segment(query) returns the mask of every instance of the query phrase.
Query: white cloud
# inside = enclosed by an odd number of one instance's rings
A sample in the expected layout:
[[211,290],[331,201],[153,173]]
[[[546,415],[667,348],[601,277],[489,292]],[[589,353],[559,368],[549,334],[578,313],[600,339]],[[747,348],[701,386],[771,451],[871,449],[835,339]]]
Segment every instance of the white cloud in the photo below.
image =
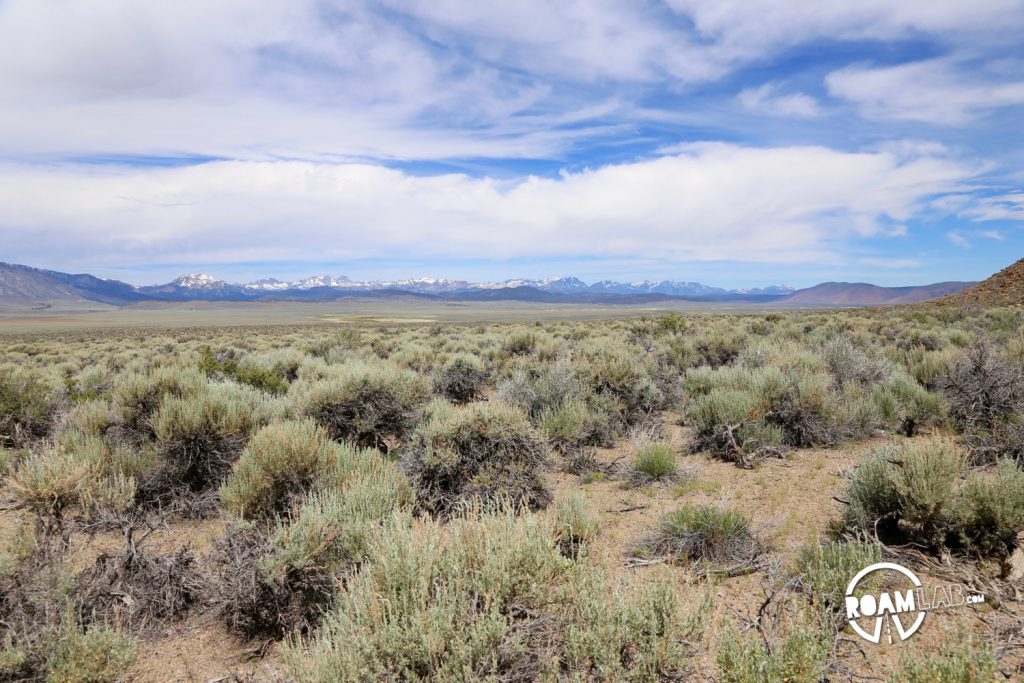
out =
[[962,125],[970,122],[986,111],[1001,107],[1024,104],[1024,80],[999,80],[983,69],[964,64],[956,60],[943,58],[886,67],[851,66],[831,73],[826,80],[830,95],[854,102],[866,117],[875,119],[913,121],[942,125]]
[[1003,234],[996,230],[980,230],[975,233],[980,237],[997,241],[1003,241],[1005,238]]
[[1024,23],[1024,7],[1016,0],[980,0],[969,4],[958,0],[861,0],[857,2],[842,0],[819,0],[815,2],[794,2],[790,0],[666,0],[672,7],[691,16],[698,30],[707,37],[714,38],[723,50],[742,55],[762,54],[788,46],[819,38],[855,40],[873,39],[888,40],[921,34],[941,35],[944,40],[970,44],[980,30],[994,40],[1015,41],[1018,37],[1014,30]]
[[[665,4],[610,0],[551,2],[482,3],[477,0],[415,0],[380,3],[367,0],[177,0],[173,2],[5,0],[0,19],[0,157],[108,154],[194,154],[250,159],[300,158],[305,159],[500,157],[552,157],[618,123],[633,123],[645,113],[629,106],[645,88],[673,92],[690,84],[710,81],[792,46],[820,39],[888,39],[926,35],[943,42],[996,46],[1019,35],[1024,9],[1017,0],[930,0],[794,3],[789,0],[671,0]],[[816,108],[807,95],[750,92],[745,96],[771,114],[810,116]]]
[[868,257],[855,259],[857,263],[862,265],[873,266],[888,268],[917,268],[923,265],[919,259],[901,258],[881,258]]
[[970,204],[960,207],[960,215],[981,221],[1024,221],[1024,193],[1008,193],[1004,194],[982,197]]
[[955,231],[947,232],[947,237],[950,242],[956,246],[966,249],[971,248],[971,243],[962,233]]
[[812,97],[803,93],[784,94],[780,92],[780,86],[775,83],[768,83],[759,87],[742,90],[738,97],[741,104],[750,111],[769,114],[775,116],[798,118],[814,118],[820,116],[821,112],[817,101]]
[[752,148],[721,144],[690,145],[681,154],[545,178],[499,180],[451,174],[422,177],[375,165],[296,162],[214,162],[190,167],[153,169],[68,166],[0,165],[0,239],[5,245],[5,259],[36,263],[69,257],[96,264],[162,262],[215,263],[268,260],[331,260],[414,257],[424,261],[457,258],[509,259],[573,255],[691,260],[741,260],[763,262],[835,261],[837,249],[864,237],[893,234],[892,224],[909,220],[936,194],[958,191],[977,169],[943,158],[900,159],[891,153],[846,153],[819,147]]

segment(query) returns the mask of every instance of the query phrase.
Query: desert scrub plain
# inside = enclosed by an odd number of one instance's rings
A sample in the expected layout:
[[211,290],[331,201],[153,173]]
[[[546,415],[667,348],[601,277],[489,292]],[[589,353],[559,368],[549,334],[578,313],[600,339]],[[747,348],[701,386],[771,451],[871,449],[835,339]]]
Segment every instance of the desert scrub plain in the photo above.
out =
[[[643,681],[802,682],[846,680],[972,682],[1022,679],[1024,635],[1019,552],[1024,516],[1024,317],[1019,309],[917,308],[872,311],[699,315],[550,323],[252,327],[160,330],[117,329],[0,335],[0,465],[4,474],[0,520],[0,678],[21,681]],[[927,582],[961,582],[986,595],[986,603],[931,615],[915,637],[896,645],[870,645],[846,628],[842,596],[851,575],[882,558],[906,564]]]

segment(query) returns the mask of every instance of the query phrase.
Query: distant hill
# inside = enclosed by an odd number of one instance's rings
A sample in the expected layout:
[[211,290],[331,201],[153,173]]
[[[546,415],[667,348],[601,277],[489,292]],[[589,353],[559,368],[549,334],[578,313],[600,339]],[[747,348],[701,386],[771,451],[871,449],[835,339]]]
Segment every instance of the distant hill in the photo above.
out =
[[1024,259],[1020,259],[982,282],[966,290],[956,294],[939,299],[933,304],[943,306],[954,306],[972,304],[984,306],[1013,306],[1024,305]]
[[797,291],[780,299],[778,303],[798,305],[865,306],[902,304],[920,302],[960,292],[977,283],[970,282],[945,282],[919,286],[893,287],[884,287],[866,283],[828,282]]
[[71,303],[90,302],[119,306],[149,298],[130,284],[114,280],[103,280],[87,274],[69,274],[34,268],[22,265],[0,263],[0,304],[29,307],[55,303]]
[[[370,300],[403,298],[442,301],[511,301],[547,303],[638,304],[681,301],[828,306],[863,306],[914,303],[961,292],[976,283],[947,282],[915,287],[882,287],[866,283],[829,282],[798,291],[784,285],[750,289],[727,289],[694,282],[665,280],[622,283],[606,280],[588,285],[577,278],[517,279],[494,282],[472,283],[461,280],[425,278],[385,281],[355,281],[343,276],[320,275],[292,282],[265,279],[243,284],[231,283],[206,274],[185,274],[166,284],[138,287],[114,280],[103,280],[87,274],[76,275],[18,265],[0,263],[0,308],[31,308],[102,303],[116,306],[149,301],[331,301],[356,298]],[[995,287],[1000,293],[1009,285]]]

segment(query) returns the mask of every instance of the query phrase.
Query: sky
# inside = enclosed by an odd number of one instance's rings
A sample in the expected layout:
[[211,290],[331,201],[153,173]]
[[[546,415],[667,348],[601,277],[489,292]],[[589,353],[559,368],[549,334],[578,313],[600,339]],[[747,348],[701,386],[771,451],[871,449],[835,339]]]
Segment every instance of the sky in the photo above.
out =
[[0,260],[151,285],[187,272],[206,272],[231,281],[330,274],[370,280],[426,276],[479,280],[570,275],[587,280],[677,279],[733,288],[783,283],[800,287],[831,279],[894,285],[982,279],[1024,255],[1024,0],[625,0],[481,2],[477,0],[174,0],[0,0]]

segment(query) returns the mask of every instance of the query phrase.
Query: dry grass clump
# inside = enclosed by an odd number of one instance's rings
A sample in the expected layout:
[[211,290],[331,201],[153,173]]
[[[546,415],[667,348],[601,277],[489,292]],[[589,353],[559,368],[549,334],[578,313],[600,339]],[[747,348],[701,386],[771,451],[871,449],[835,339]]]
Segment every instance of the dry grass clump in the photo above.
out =
[[661,518],[655,530],[636,545],[634,551],[637,556],[646,559],[666,558],[676,562],[697,563],[703,573],[731,575],[751,571],[757,558],[766,550],[763,544],[756,536],[749,519],[740,512],[711,505],[683,506]]
[[683,474],[677,462],[676,448],[670,443],[648,439],[640,439],[634,450],[633,458],[626,476],[628,484],[635,487],[642,486],[657,482],[674,482],[679,480]]
[[686,643],[700,636],[704,622],[698,617],[684,612],[674,586],[660,581],[626,594],[608,585],[604,575],[586,562],[569,560],[558,550],[556,529],[548,516],[521,516],[511,509],[492,515],[471,510],[453,519],[446,527],[429,519],[394,528],[374,542],[369,561],[347,585],[315,634],[306,641],[289,643],[285,658],[298,681],[399,679],[443,681],[480,680],[544,680],[556,677],[632,681],[680,677],[686,672]]
[[324,379],[293,385],[291,397],[300,415],[312,418],[327,429],[332,439],[351,442],[359,446],[377,448],[386,452],[390,441],[401,441],[415,424],[420,409],[429,397],[429,382],[417,372],[380,361],[356,360],[331,368]]
[[449,515],[460,505],[478,498],[490,502],[510,499],[534,509],[545,507],[552,498],[541,471],[547,457],[547,450],[543,440],[521,411],[499,403],[479,403],[458,407],[437,400],[429,408],[423,422],[414,434],[401,462],[415,489],[420,509],[434,514]]
[[595,538],[598,532],[598,521],[589,508],[585,497],[579,492],[574,492],[557,499],[553,511],[555,523],[555,537],[563,553],[568,557],[577,557],[584,547]]
[[820,630],[808,619],[798,613],[791,622],[762,633],[740,633],[730,624],[715,657],[721,683],[773,683],[777,681],[796,683],[817,683],[824,676],[832,646],[832,637]]
[[936,654],[904,654],[900,659],[898,669],[888,678],[888,683],[989,683],[1004,677],[1000,670],[990,644],[973,637],[946,638]]
[[846,588],[851,578],[865,567],[881,561],[881,546],[876,542],[858,539],[839,542],[813,543],[801,548],[796,564],[795,580],[799,588],[818,611],[821,625],[837,632],[846,624],[844,597]]

